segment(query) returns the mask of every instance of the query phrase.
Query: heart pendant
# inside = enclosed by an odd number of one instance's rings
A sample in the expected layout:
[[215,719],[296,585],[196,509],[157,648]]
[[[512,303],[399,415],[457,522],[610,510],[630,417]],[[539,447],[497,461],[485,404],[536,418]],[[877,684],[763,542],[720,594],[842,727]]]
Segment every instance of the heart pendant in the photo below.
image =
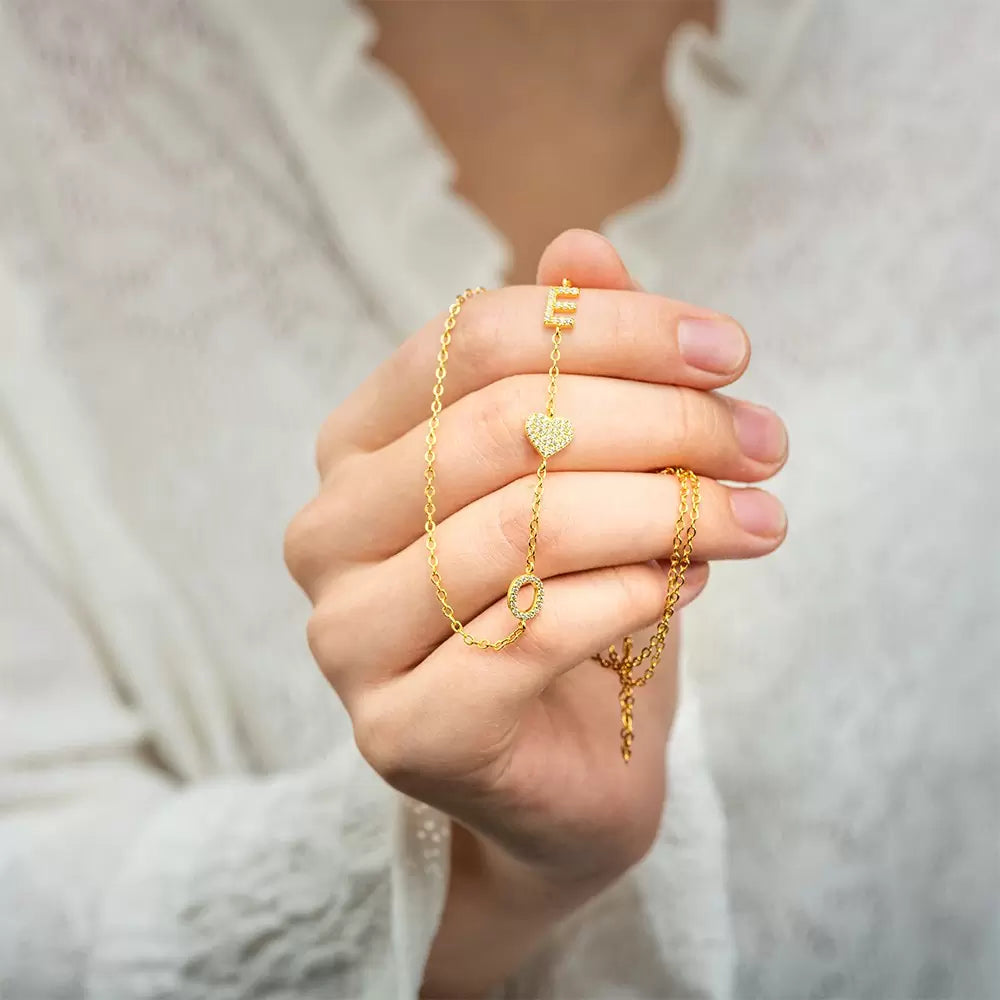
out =
[[546,459],[554,455],[571,443],[575,431],[569,418],[550,416],[543,413],[532,413],[527,419],[525,425],[526,434],[531,443],[541,456]]

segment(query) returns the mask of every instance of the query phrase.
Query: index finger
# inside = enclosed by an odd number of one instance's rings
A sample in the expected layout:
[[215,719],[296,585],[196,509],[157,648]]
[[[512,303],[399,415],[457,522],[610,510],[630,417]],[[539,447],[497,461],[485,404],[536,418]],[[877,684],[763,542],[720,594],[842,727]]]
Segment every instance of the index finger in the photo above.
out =
[[[712,389],[730,384],[742,374],[749,359],[750,345],[744,329],[729,316],[646,292],[583,288],[578,298],[575,325],[563,332],[559,371]],[[553,331],[542,324],[548,289],[542,286],[515,286],[478,294],[464,304],[453,333],[443,401],[446,405],[503,377],[549,370]],[[321,465],[325,456],[345,450],[373,451],[389,443],[427,419],[445,312],[425,325],[388,358],[329,419],[321,432],[318,449]]]

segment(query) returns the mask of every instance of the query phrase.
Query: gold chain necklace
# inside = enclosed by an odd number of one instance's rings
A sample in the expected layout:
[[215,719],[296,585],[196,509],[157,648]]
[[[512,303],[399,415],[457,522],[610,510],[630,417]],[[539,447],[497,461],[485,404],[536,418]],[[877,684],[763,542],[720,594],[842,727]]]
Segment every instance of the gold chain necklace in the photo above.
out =
[[[513,579],[508,587],[507,606],[517,622],[513,629],[500,640],[492,641],[473,636],[465,628],[454,612],[441,576],[437,554],[435,514],[436,475],[434,466],[443,392],[452,335],[464,303],[485,290],[480,286],[460,293],[450,307],[441,336],[425,451],[425,527],[430,577],[442,610],[453,631],[461,636],[466,644],[484,649],[500,650],[518,639],[526,629],[526,623],[541,611],[544,598],[544,582],[534,573],[541,506],[549,458],[567,446],[573,438],[573,428],[569,419],[554,415],[562,336],[563,330],[573,328],[580,289],[564,278],[561,286],[549,287],[543,325],[553,330],[546,407],[545,412],[529,414],[525,424],[526,436],[541,457],[532,502],[524,572]],[[528,609],[521,609],[518,604],[519,593],[526,586],[532,587],[533,597]]]
[[[498,651],[517,640],[525,632],[528,621],[540,614],[544,597],[544,583],[534,572],[541,506],[549,459],[571,443],[574,432],[570,419],[554,415],[563,329],[573,329],[580,290],[564,277],[562,285],[549,287],[543,325],[553,330],[546,409],[529,415],[525,423],[526,436],[541,457],[532,501],[525,569],[509,583],[506,605],[518,623],[500,640],[492,641],[471,635],[455,614],[441,576],[437,551],[435,511],[436,477],[435,460],[444,385],[453,332],[464,303],[485,290],[480,286],[460,293],[450,307],[440,340],[425,451],[425,527],[430,577],[443,612],[455,634],[461,635],[466,645]],[[607,655],[595,654],[594,659],[617,674],[620,682],[621,732],[621,754],[626,763],[630,760],[634,738],[633,716],[634,692],[652,678],[662,654],[673,614],[691,559],[700,503],[699,479],[692,471],[671,466],[662,472],[678,477],[680,498],[667,581],[667,591],[661,620],[648,645],[635,655],[632,651],[632,636],[625,636],[621,654],[611,645]],[[533,588],[533,598],[528,609],[520,609],[517,597],[525,585]],[[640,675],[633,672],[648,660],[648,665]]]
[[[667,590],[662,617],[650,642],[637,654],[632,654],[632,636],[625,636],[621,655],[612,644],[606,657],[598,654],[592,658],[618,675],[620,683],[619,701],[621,709],[621,754],[626,763],[630,760],[634,736],[633,720],[634,690],[643,686],[653,677],[664,647],[673,614],[691,559],[700,504],[700,488],[698,476],[689,470],[669,466],[661,473],[676,475],[679,487],[679,502],[672,549],[667,576]],[[649,664],[641,674],[634,673],[647,659]]]

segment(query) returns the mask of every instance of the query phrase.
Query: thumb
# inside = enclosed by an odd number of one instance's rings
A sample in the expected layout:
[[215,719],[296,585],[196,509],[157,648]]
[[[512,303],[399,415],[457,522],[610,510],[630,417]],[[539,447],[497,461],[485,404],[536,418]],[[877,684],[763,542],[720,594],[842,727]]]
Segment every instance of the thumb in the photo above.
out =
[[594,231],[583,229],[571,229],[565,231],[551,241],[541,255],[536,276],[536,283],[540,285],[557,285],[567,276],[578,286],[611,290],[640,290],[638,285],[631,277],[617,252],[609,240]]

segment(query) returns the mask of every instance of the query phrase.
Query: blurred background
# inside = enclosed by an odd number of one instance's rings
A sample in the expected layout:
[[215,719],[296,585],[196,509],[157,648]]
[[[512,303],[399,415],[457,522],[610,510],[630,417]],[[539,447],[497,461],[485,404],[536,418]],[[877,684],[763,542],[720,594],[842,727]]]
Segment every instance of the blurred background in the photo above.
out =
[[[790,427],[791,461],[771,485],[789,510],[789,540],[771,558],[715,566],[707,593],[685,613],[686,689],[701,707],[706,771],[724,821],[724,843],[712,865],[711,945],[690,940],[689,994],[752,997],[989,998],[1000,992],[1000,681],[997,403],[1000,235],[1000,6],[991,0],[840,0],[288,1],[3,0],[0,14],[0,979],[9,998],[77,996],[87,975],[96,997],[310,995],[248,931],[256,899],[279,942],[297,905],[325,912],[314,865],[329,864],[348,784],[317,764],[351,739],[344,713],[313,665],[302,633],[308,607],[281,565],[286,522],[315,489],[312,448],[321,420],[387,355],[467,285],[532,281],[539,252],[565,227],[588,226],[609,237],[643,288],[735,315],[753,340],[753,360],[735,393],[775,408]],[[277,813],[328,835],[282,847],[267,817]],[[704,910],[681,910],[674,933],[697,936]],[[674,898],[647,917],[673,927]]]

